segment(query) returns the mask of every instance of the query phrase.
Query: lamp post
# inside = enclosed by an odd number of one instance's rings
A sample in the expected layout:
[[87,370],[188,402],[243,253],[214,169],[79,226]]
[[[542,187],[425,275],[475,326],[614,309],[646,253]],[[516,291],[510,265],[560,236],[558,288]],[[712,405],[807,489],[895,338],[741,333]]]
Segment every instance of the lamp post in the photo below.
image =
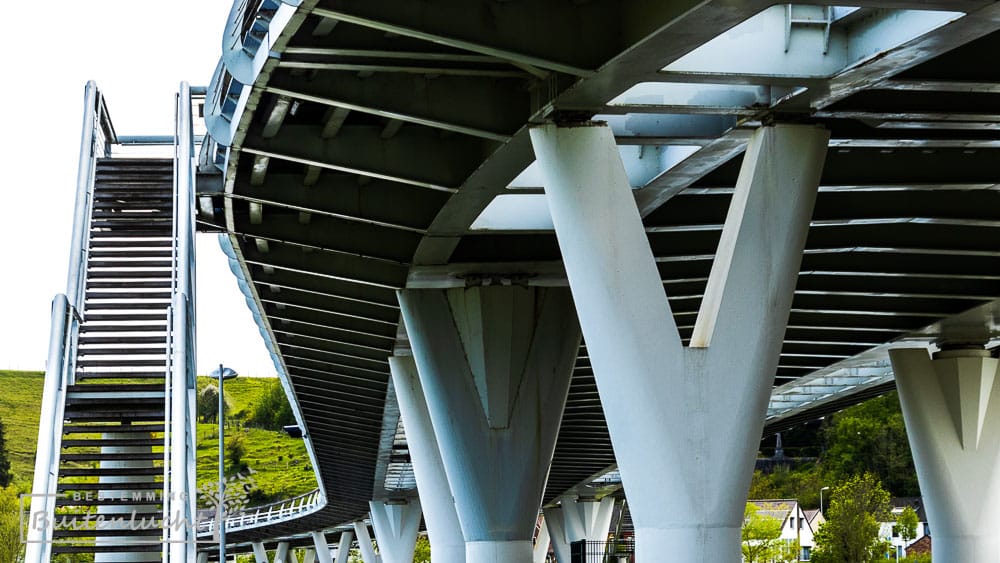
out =
[[[823,491],[829,490],[829,486],[825,486],[820,489],[820,514],[823,514]],[[825,519],[825,515],[824,513],[824,517]]]
[[218,379],[218,438],[219,442],[218,453],[218,498],[219,502],[216,520],[219,537],[219,561],[224,563],[226,558],[225,529],[225,516],[224,512],[225,500],[224,449],[224,381],[238,376],[237,372],[230,368],[226,368],[220,363],[219,368],[210,373],[210,377]]

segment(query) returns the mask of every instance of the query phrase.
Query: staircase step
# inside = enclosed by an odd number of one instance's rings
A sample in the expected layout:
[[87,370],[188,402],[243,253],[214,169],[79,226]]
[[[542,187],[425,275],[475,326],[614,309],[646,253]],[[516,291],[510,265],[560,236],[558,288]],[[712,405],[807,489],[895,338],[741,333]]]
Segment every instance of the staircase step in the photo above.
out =
[[96,452],[92,453],[69,454],[63,453],[60,457],[60,461],[117,461],[140,460],[145,460],[149,461],[162,460],[164,456],[163,452],[157,453],[148,452],[138,453],[103,453]]
[[143,332],[162,333],[166,331],[165,323],[157,324],[125,325],[101,325],[85,323],[80,327],[80,334],[86,334],[109,333],[128,333]]
[[167,314],[164,312],[162,313],[145,313],[141,314],[135,313],[125,313],[119,314],[115,313],[87,314],[87,321],[114,321],[118,322],[127,321],[166,321]]
[[101,258],[111,258],[125,256],[140,258],[170,258],[172,255],[172,250],[168,248],[164,249],[153,248],[149,249],[119,249],[113,250],[103,249],[99,250],[93,249],[89,252],[90,259]]
[[84,335],[79,337],[78,344],[83,345],[118,344],[148,344],[163,343],[166,339],[162,336],[88,336]]
[[156,239],[150,240],[132,241],[124,240],[104,240],[106,239],[91,240],[90,244],[91,250],[97,248],[104,249],[117,248],[115,249],[132,248],[156,248],[169,247],[173,246],[173,241],[168,238],[157,237]]
[[173,262],[169,259],[116,260],[108,259],[93,259],[93,256],[87,263],[88,269],[107,268],[170,268]]
[[112,379],[166,379],[165,369],[161,371],[142,371],[114,372],[98,371],[94,372],[84,371],[77,371],[76,378],[77,381]]
[[66,493],[79,492],[84,493],[88,491],[132,491],[145,493],[150,492],[162,492],[164,483],[161,481],[140,481],[142,482],[120,483],[59,483],[57,486],[57,493]]
[[[76,362],[76,366],[81,368],[96,367],[120,367],[124,368],[145,367],[162,366],[166,372],[165,362],[159,359],[119,360],[85,360],[81,359]],[[117,373],[118,378],[129,377],[133,377],[129,373]]]
[[120,271],[112,270],[108,271],[98,270],[88,270],[87,276],[92,279],[110,279],[114,278],[118,279],[131,278],[164,278],[170,276],[170,272],[161,270],[138,270]]
[[[52,554],[80,554],[103,553],[141,553],[158,552],[162,551],[162,544],[158,543],[127,545],[68,545],[56,543],[51,546]],[[123,559],[120,561],[129,561],[129,559]],[[105,558],[101,561],[107,561]]]
[[99,392],[113,392],[117,391],[134,393],[157,392],[163,393],[165,389],[163,385],[143,383],[119,384],[106,384],[92,383],[90,384],[77,384],[67,386],[66,391],[70,394],[76,393]]
[[165,355],[167,352],[166,346],[160,346],[158,347],[143,347],[125,348],[121,347],[111,348],[82,348],[78,350],[79,355],[84,356],[102,356],[115,355],[115,356],[127,354],[136,355]]
[[[87,476],[110,477],[115,476],[122,477],[139,476],[162,475],[164,470],[162,467],[117,468],[60,468],[59,472],[60,476]],[[100,483],[101,487],[108,483]]]
[[109,495],[94,493],[82,494],[74,496],[63,496],[56,499],[56,506],[125,506],[123,505],[140,507],[144,510],[136,511],[147,514],[154,512],[156,506],[163,504],[163,498],[154,492],[149,491],[137,492],[135,496],[130,495],[127,490],[121,495]]
[[64,426],[63,430],[65,434],[76,433],[88,433],[92,434],[103,433],[138,433],[136,434],[164,432],[165,424],[143,424],[141,425],[103,425],[99,426],[69,425]]
[[[152,520],[148,515],[144,518],[137,514],[134,521],[134,525],[137,529],[126,528],[117,530],[107,528],[74,530],[76,529],[58,529],[52,530],[53,538],[124,537],[145,537],[149,536],[160,537],[164,531],[160,524],[162,518]],[[132,515],[123,515],[126,526],[130,526],[129,522]],[[115,518],[110,515],[103,515],[107,518]]]
[[119,421],[130,422],[152,422],[163,420],[165,417],[163,409],[155,412],[133,411],[124,410],[115,412],[109,411],[102,412],[70,411],[68,408],[65,414],[65,419],[75,422],[115,422]]
[[63,440],[61,444],[63,448],[90,447],[131,447],[146,446],[155,447],[164,445],[164,439],[146,438],[140,439],[77,439]]

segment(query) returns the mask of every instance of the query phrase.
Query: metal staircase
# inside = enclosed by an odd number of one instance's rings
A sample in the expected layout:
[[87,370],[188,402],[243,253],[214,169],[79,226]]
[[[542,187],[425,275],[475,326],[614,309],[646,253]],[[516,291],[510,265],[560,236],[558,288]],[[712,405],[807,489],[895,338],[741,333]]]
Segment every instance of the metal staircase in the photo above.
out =
[[[92,82],[88,86],[73,242],[67,296],[57,296],[53,309],[53,322],[28,533],[27,562],[46,561],[60,554],[94,554],[96,562],[139,561],[186,561],[194,559],[194,436],[192,408],[194,392],[193,331],[193,176],[190,91],[184,83],[180,92],[173,158],[128,158],[112,153],[124,141],[115,134],[101,96]],[[46,525],[32,526],[40,514],[46,517]]]

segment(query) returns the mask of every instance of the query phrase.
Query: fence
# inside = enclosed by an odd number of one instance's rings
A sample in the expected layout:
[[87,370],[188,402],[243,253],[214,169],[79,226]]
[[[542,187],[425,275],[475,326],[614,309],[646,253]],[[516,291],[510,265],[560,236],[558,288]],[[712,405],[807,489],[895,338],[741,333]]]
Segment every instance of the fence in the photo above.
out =
[[582,540],[571,543],[571,563],[634,563],[635,559],[634,540],[607,541],[607,542]]

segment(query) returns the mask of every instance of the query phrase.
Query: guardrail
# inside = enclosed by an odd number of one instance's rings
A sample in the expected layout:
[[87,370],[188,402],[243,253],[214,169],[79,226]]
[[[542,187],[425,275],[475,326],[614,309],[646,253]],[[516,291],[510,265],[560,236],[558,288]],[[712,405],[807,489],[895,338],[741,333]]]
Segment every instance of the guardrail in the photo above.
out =
[[[298,518],[320,509],[326,503],[321,491],[317,489],[307,493],[282,501],[265,505],[254,507],[227,515],[225,522],[226,533],[274,524]],[[199,519],[198,530],[198,536],[205,536],[213,534],[216,524],[214,519]],[[206,515],[210,512],[215,515],[215,510],[206,510],[199,512]]]
[[[82,317],[85,289],[83,281],[86,270],[87,254],[96,162],[110,153],[110,145],[118,142],[103,98],[94,81],[89,81],[85,89],[85,100],[77,178],[77,187],[66,295],[58,294],[53,301],[48,357],[47,359],[32,491],[32,497],[45,505],[42,511],[32,507],[32,513],[54,514],[60,451],[63,428],[64,395],[68,385],[75,383],[75,345]],[[48,561],[51,553],[51,526],[29,526],[25,561]]]

